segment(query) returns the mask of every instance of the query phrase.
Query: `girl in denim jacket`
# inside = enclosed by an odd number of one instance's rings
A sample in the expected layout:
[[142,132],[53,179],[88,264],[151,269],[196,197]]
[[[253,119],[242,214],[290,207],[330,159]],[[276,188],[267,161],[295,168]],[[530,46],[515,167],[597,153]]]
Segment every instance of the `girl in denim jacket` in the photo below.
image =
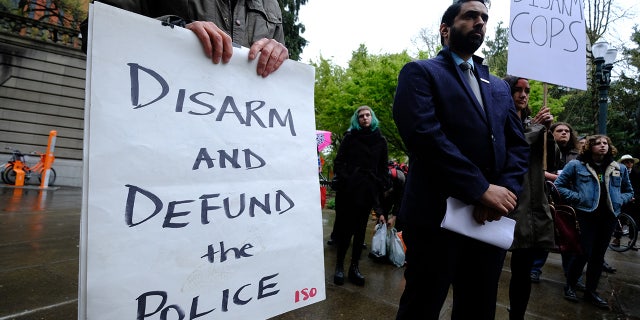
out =
[[613,159],[617,152],[609,137],[602,135],[596,135],[588,137],[581,153],[576,160],[570,161],[564,168],[555,183],[563,199],[575,209],[577,219],[580,229],[580,240],[583,251],[568,266],[567,282],[564,292],[565,298],[571,301],[577,302],[575,287],[585,265],[587,263],[586,280],[586,290],[584,296],[584,300],[604,309],[609,309],[609,304],[596,293],[605,255],[617,217],[623,204],[629,202],[633,196],[633,191],[629,178],[629,174],[625,166],[621,166]]

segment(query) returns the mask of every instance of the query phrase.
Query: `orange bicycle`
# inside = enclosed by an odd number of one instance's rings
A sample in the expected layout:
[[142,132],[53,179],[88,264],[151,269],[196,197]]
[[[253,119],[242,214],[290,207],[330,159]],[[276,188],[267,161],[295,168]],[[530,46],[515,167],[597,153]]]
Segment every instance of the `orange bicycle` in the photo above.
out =
[[[28,166],[25,155],[18,150],[7,147],[5,149],[12,150],[12,155],[9,161],[3,166],[3,170],[1,176],[3,183],[14,185],[16,181],[17,172],[13,169],[20,166],[25,173],[25,182],[29,180],[32,176],[37,175],[40,183],[42,179],[46,153],[32,153],[39,155],[40,161],[32,166]],[[56,173],[54,169],[50,168],[50,172],[48,184],[50,187],[55,183],[56,177]]]

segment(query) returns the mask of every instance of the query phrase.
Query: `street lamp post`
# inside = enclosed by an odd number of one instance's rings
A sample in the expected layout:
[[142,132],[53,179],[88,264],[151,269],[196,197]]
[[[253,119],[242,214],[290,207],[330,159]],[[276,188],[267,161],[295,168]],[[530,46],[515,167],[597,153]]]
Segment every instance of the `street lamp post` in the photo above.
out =
[[606,127],[608,103],[608,93],[610,86],[610,81],[611,71],[618,51],[614,48],[609,48],[609,44],[604,41],[599,41],[592,45],[592,51],[594,58],[594,62],[596,65],[596,80],[598,85],[599,95],[599,115],[598,119],[599,129],[599,134],[606,135]]

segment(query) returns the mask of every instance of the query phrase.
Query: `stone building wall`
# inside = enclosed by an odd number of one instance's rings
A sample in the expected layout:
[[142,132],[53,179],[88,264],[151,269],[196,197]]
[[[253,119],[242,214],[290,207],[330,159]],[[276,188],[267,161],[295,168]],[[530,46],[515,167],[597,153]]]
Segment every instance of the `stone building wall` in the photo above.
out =
[[[24,153],[37,152],[45,152],[50,131],[55,130],[57,134],[54,152],[56,159],[53,166],[57,173],[56,185],[82,186],[82,169],[86,57],[79,47],[79,40],[75,31],[62,28],[43,28],[37,25],[24,26],[24,20],[4,15],[0,17],[0,161],[4,162],[11,156],[7,147],[17,149]],[[38,156],[31,156],[27,160],[38,161]],[[38,179],[34,178],[28,184],[36,184]]]

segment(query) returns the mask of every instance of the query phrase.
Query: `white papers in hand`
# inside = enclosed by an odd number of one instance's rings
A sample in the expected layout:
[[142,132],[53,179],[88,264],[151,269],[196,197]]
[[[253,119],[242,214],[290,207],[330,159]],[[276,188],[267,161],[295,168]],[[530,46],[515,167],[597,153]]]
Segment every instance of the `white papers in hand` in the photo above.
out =
[[457,199],[450,197],[447,200],[447,207],[445,216],[441,224],[442,228],[488,243],[506,250],[512,245],[515,225],[515,220],[503,216],[500,220],[489,222],[487,220],[483,226],[474,220],[473,215],[474,205],[468,205]]

